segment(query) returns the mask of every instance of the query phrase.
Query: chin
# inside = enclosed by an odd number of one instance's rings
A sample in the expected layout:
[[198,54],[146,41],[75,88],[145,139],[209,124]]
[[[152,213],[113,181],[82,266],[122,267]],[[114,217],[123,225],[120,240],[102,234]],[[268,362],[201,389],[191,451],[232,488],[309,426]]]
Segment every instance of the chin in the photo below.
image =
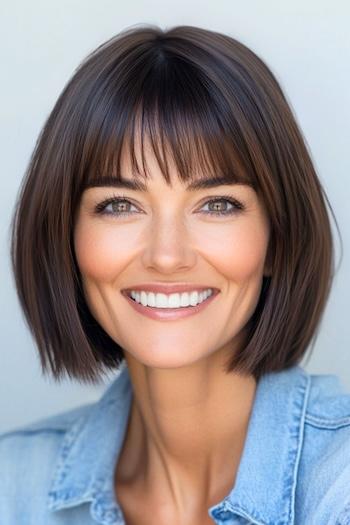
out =
[[166,352],[162,351],[154,351],[145,355],[144,352],[136,355],[134,351],[131,358],[143,365],[151,368],[170,369],[180,368],[182,367],[189,366],[193,364],[200,359],[200,356],[192,356],[187,355],[185,356],[178,351],[173,353]]

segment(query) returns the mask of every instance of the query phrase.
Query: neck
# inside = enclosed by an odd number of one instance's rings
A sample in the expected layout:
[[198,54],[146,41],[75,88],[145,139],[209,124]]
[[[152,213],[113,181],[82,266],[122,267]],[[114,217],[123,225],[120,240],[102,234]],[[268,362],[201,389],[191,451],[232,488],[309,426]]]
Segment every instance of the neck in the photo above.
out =
[[151,498],[153,494],[162,494],[165,501],[171,501],[178,510],[188,511],[189,507],[211,506],[221,500],[233,486],[243,448],[256,389],[256,380],[251,376],[244,376],[224,371],[223,353],[185,367],[173,369],[158,369],[144,366],[128,355],[127,361],[133,389],[131,411],[123,449],[118,462],[118,478],[120,483],[137,484]]

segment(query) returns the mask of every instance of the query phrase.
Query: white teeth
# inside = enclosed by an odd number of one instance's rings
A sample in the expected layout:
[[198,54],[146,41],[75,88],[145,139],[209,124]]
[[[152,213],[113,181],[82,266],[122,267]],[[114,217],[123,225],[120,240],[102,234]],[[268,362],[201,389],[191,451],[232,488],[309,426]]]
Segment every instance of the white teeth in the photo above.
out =
[[142,292],[135,291],[131,291],[130,295],[136,302],[140,303],[144,306],[147,306],[161,308],[178,308],[190,306],[195,306],[209,297],[214,292],[210,288],[202,292],[197,291],[180,293],[167,294],[141,291]]

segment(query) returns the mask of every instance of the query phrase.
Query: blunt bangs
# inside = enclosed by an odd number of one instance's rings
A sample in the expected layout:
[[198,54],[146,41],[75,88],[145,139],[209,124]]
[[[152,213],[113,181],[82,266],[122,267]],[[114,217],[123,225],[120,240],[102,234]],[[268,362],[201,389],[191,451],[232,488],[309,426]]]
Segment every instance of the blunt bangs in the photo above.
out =
[[[79,128],[76,134],[76,146],[85,153],[77,162],[75,185],[77,198],[87,188],[105,177],[115,177],[118,181],[122,176],[121,155],[125,148],[131,162],[133,176],[146,178],[150,175],[145,159],[145,142],[150,145],[167,184],[171,184],[169,165],[169,156],[181,181],[186,182],[209,176],[249,185],[258,191],[259,183],[254,164],[250,155],[246,129],[251,128],[249,121],[244,115],[251,115],[255,108],[247,98],[245,107],[241,108],[242,100],[226,99],[215,77],[209,79],[200,63],[173,49],[159,38],[158,46],[154,45],[157,40],[150,40],[148,49],[143,49],[142,60],[135,60],[141,50],[130,52],[123,62],[124,76],[119,71],[121,65],[117,62],[111,70],[107,69],[105,80],[96,75],[96,81],[90,83],[85,100],[80,97],[74,103],[79,116]],[[259,139],[255,136],[256,147],[259,147]],[[138,160],[138,151],[141,157],[141,166]],[[84,66],[80,73],[84,77]],[[215,60],[208,54],[208,59]]]

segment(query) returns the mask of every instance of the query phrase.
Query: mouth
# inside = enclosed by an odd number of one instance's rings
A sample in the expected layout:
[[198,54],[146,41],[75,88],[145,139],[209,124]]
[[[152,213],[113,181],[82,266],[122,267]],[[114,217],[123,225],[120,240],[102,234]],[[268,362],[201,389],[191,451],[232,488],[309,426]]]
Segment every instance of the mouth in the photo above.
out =
[[[189,306],[197,306],[198,300],[199,298],[201,303],[208,299],[212,295],[217,294],[221,291],[217,288],[211,288],[210,286],[204,287],[201,288],[184,290],[181,292],[171,292],[159,290],[152,290],[147,287],[143,289],[136,287],[132,289],[128,288],[120,291],[124,295],[126,295],[136,302],[152,308],[161,308],[165,309],[182,308]],[[181,301],[179,303],[175,298],[175,303],[170,306],[165,306],[169,299],[170,295],[175,295],[175,294],[181,297]],[[146,297],[144,293],[142,296],[142,291],[146,291],[147,293],[151,293],[151,295],[147,305],[145,303]],[[180,296],[186,292],[186,298]],[[156,301],[156,295],[160,296],[159,300]]]
[[137,312],[153,319],[164,320],[172,320],[179,319],[196,314],[207,308],[220,292],[218,289],[211,289],[213,293],[201,302],[195,305],[182,306],[170,308],[166,307],[159,307],[144,305],[136,301],[130,295],[130,291],[123,290],[122,293],[126,298],[128,302]]

